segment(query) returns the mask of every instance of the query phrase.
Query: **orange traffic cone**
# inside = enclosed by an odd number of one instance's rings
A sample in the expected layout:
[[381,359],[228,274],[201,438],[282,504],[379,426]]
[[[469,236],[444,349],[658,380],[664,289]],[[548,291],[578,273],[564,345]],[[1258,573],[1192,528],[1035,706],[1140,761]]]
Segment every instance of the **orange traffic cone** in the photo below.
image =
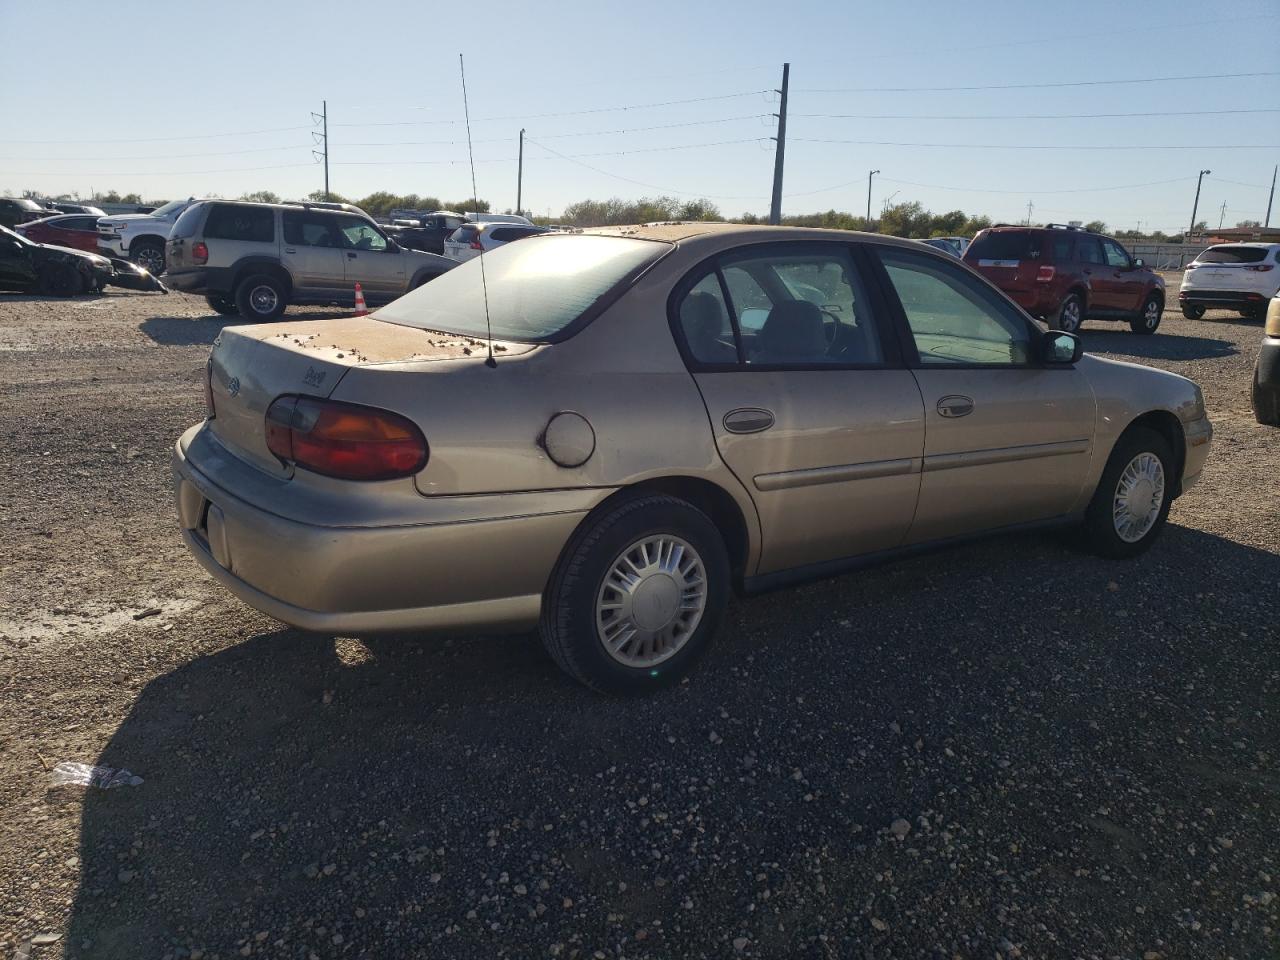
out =
[[369,314],[360,282],[355,282],[355,316],[363,316]]

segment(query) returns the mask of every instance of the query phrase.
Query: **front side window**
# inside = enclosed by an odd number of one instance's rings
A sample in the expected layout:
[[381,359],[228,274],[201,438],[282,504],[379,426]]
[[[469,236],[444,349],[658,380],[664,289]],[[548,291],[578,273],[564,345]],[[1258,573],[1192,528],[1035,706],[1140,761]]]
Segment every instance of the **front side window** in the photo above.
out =
[[1030,363],[1032,328],[1016,310],[964,270],[933,258],[891,248],[880,248],[878,254],[901,304],[923,365],[1023,365]]
[[335,219],[344,247],[361,251],[380,252],[387,250],[386,238],[369,222],[357,217],[339,217]]
[[1127,253],[1119,244],[1111,240],[1107,239],[1102,241],[1106,262],[1108,266],[1120,268],[1128,268],[1130,265],[1130,259]]
[[215,204],[210,211],[204,227],[204,235],[206,239],[220,239],[271,243],[274,239],[274,210],[270,208],[246,207],[231,205]]
[[293,212],[289,211],[282,214],[284,239],[286,244],[304,246],[337,248],[341,245],[332,217],[306,212]]

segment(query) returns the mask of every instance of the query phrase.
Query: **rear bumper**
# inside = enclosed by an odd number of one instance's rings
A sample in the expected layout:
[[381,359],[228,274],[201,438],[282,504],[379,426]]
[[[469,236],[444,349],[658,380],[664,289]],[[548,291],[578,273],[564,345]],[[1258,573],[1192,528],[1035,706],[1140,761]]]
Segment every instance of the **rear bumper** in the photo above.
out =
[[1026,290],[1004,291],[1012,300],[1033,316],[1048,316],[1056,312],[1060,306],[1060,302],[1049,289],[1042,287]]
[[[251,504],[209,478],[211,473],[224,480],[255,469],[238,461],[215,442],[192,443],[204,425],[190,429],[176,444],[172,459],[177,510],[184,542],[203,569],[245,603],[281,621],[304,629],[333,633],[421,630],[527,630],[537,625],[543,591],[563,547],[591,505],[607,496],[608,490],[551,491],[542,496],[548,512],[503,517],[504,508],[525,497],[417,497],[417,521],[373,526],[343,525],[345,518],[326,512],[317,524],[286,518],[263,504]],[[228,461],[207,465],[207,472],[187,454],[197,446],[201,457],[222,456]],[[291,500],[288,482],[279,484],[281,505]],[[255,489],[251,477],[245,489]]]
[[1209,309],[1241,309],[1265,307],[1270,297],[1260,292],[1247,292],[1215,290],[1182,289],[1179,294],[1179,304],[1185,306],[1197,306]]
[[230,269],[214,267],[192,267],[166,270],[164,277],[166,283],[170,288],[184,293],[197,294],[210,294],[231,295],[233,278]]

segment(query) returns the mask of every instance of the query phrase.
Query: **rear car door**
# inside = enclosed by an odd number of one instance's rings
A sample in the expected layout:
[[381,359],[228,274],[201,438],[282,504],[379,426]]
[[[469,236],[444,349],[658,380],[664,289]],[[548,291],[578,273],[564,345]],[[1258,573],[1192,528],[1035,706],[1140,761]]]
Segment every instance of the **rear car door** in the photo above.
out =
[[715,258],[690,273],[673,298],[673,329],[705,402],[720,455],[751,495],[761,520],[762,544],[758,574],[766,574],[895,547],[903,541],[915,510],[924,437],[922,399],[913,377],[903,364],[882,312],[855,265],[859,256],[849,244],[785,242],[750,246]]
[[1106,268],[1103,274],[1106,298],[1111,305],[1110,309],[1133,312],[1139,311],[1145,287],[1145,278],[1142,272],[1133,268],[1132,259],[1124,248],[1117,242],[1108,238],[1100,238],[1106,263]]
[[1076,252],[1081,274],[1086,286],[1088,302],[1085,310],[1096,308],[1106,310],[1117,309],[1112,306],[1112,294],[1108,286],[1108,267],[1100,240],[1094,236],[1082,236],[1077,239]]
[[922,393],[925,419],[924,457],[919,502],[907,540],[912,544],[1057,517],[1068,513],[1078,501],[1090,463],[1096,407],[1088,379],[1074,367],[1042,366],[1037,357],[1040,328],[969,272],[942,257],[886,245],[876,247],[883,282],[903,333],[903,349]]
[[345,260],[345,283],[349,288],[359,281],[366,297],[385,302],[397,297],[405,292],[407,281],[403,256],[398,248],[391,249],[385,237],[371,221],[351,215],[338,215],[334,219],[342,241]]
[[343,244],[332,215],[309,210],[282,211],[282,222],[284,262],[292,277],[296,289],[310,296],[322,296],[331,295],[338,298],[353,296],[351,286],[347,283]]

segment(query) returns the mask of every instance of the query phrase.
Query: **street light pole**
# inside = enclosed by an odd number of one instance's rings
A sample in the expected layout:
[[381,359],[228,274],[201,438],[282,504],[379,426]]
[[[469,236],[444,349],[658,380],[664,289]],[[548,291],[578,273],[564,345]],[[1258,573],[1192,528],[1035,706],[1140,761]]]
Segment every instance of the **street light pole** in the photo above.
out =
[[783,182],[789,76],[789,63],[784,63],[781,86],[778,92],[780,96],[776,142],[775,163],[769,221],[773,225],[780,225]]
[[871,232],[871,205],[872,183],[872,178],[881,172],[879,169],[869,171],[868,180],[867,205],[866,212],[866,229]]
[[1202,180],[1205,175],[1211,174],[1211,170],[1200,170],[1197,183],[1197,187],[1189,231],[1188,234],[1194,233]]

